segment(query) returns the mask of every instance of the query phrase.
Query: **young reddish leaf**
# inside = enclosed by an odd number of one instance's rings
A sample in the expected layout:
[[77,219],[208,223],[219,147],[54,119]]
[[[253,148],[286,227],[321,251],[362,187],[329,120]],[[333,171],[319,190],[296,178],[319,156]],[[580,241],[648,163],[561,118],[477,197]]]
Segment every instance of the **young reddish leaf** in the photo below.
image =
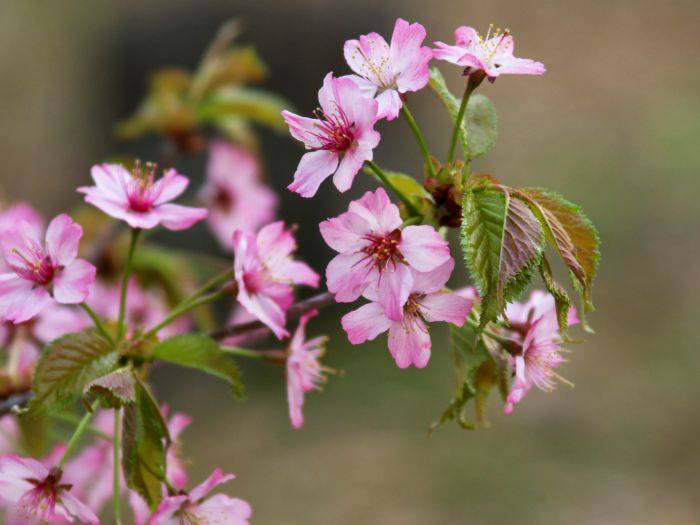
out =
[[533,269],[538,263],[542,255],[544,239],[539,223],[527,206],[519,200],[510,198],[509,190],[503,186],[476,187],[465,192],[463,204],[461,236],[464,258],[471,275],[480,291],[482,298],[480,323],[482,327],[488,322],[496,319],[505,308],[505,304],[521,291],[529,282]]
[[122,441],[122,465],[127,486],[140,494],[153,512],[162,499],[162,484],[165,479],[166,471],[166,456],[167,446],[170,442],[167,426],[163,420],[159,407],[149,391],[147,386],[143,384],[139,378],[131,372],[135,388],[135,402],[124,406]]
[[58,409],[78,399],[87,383],[113,370],[119,360],[119,354],[107,340],[94,330],[91,329],[66,335],[53,341],[46,346],[35,369],[32,388],[35,394],[29,406],[30,412],[39,413]]
[[590,300],[590,289],[596,273],[600,257],[600,240],[596,230],[590,221],[579,207],[557,194],[544,189],[532,188],[525,188],[518,192],[530,205],[542,224],[548,240],[557,251],[578,282],[582,290],[586,309],[592,309],[592,304]]
[[125,367],[111,373],[96,379],[87,384],[84,390],[83,399],[85,406],[89,409],[97,398],[99,399],[103,407],[113,409],[120,408],[124,405],[135,402],[135,385],[132,371],[130,367]]
[[539,266],[539,271],[546,288],[550,294],[554,297],[559,330],[562,337],[566,338],[568,330],[568,313],[571,307],[571,301],[567,293],[561,285],[554,279],[552,271],[546,256],[543,256]]

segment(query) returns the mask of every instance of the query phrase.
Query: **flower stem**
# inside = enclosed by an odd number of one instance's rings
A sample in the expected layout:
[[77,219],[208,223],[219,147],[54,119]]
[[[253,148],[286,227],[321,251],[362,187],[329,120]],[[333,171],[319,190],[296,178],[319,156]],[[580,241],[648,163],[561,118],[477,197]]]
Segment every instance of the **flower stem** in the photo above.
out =
[[120,502],[120,447],[120,411],[117,407],[114,412],[115,416],[114,421],[113,459],[114,466],[113,479],[113,509],[116,525],[121,525]]
[[125,325],[124,320],[126,307],[126,303],[128,284],[132,268],[133,257],[141,230],[139,229],[132,229],[129,249],[125,263],[122,277],[120,303],[117,327],[117,343],[123,338],[125,331]]
[[96,328],[104,338],[105,338],[112,344],[114,343],[113,338],[106,329],[101,319],[96,313],[88,304],[84,302],[80,304],[83,309],[91,318]]
[[231,346],[223,346],[223,344],[220,348],[222,352],[240,357],[244,357],[256,360],[265,360],[265,355],[262,351],[258,351],[242,348]]
[[390,181],[388,177],[379,166],[372,161],[367,161],[368,166],[376,175],[380,182],[396,195],[405,205],[409,212],[414,216],[421,216],[420,212],[409,198]]
[[70,439],[62,456],[59,463],[59,467],[63,469],[67,460],[73,452],[82,436],[87,429],[92,418],[94,411],[97,407],[97,403],[96,401],[83,417],[78,424],[74,433]]
[[[513,340],[498,334],[486,328],[481,329],[481,333],[495,340],[505,348],[510,348],[515,342]],[[469,325],[478,330],[480,329],[480,327],[479,322],[469,317],[465,320]]]
[[[76,425],[82,420],[78,416],[71,413],[56,413],[51,415],[55,419],[72,425]],[[101,431],[94,426],[90,425],[86,430],[87,431],[103,440],[110,441],[112,440],[112,437]]]
[[193,300],[186,300],[182,302],[177,306],[158,324],[146,333],[143,337],[145,339],[155,336],[159,331],[186,313],[198,307],[213,301],[221,297],[228,291],[225,287],[209,294],[197,297]]
[[417,141],[425,160],[428,172],[432,178],[435,176],[434,169],[429,151],[426,142],[413,116],[408,108],[406,103],[404,101],[401,110],[409,125]]
[[[485,77],[485,74],[481,71],[479,71],[469,76],[469,77],[455,121],[452,135],[447,157],[447,162],[451,163],[454,159],[457,140],[461,130],[461,126],[468,103],[470,97],[473,92],[481,83]],[[471,159],[469,158],[465,158],[465,162],[469,163]]]

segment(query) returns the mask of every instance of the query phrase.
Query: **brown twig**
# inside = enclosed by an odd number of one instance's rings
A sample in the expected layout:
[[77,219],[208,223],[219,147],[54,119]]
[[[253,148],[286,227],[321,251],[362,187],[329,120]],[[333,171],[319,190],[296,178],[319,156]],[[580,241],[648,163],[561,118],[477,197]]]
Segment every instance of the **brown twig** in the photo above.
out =
[[[257,338],[269,332],[269,328],[258,320],[231,325],[218,329],[209,333],[210,337],[219,340],[233,336],[245,335],[253,339]],[[307,299],[299,302],[291,306],[287,312],[287,320],[292,320],[300,317],[311,310],[322,308],[331,304],[334,302],[334,296],[329,292],[324,292]]]
[[11,413],[14,406],[18,406],[22,407],[27,404],[34,394],[30,391],[25,391],[21,392],[16,392],[1,400],[0,401],[0,417]]

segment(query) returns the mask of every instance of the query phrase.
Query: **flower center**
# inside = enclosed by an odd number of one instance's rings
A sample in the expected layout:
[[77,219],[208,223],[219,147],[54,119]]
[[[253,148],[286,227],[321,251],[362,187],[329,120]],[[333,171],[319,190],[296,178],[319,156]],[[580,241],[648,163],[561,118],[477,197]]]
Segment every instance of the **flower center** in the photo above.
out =
[[487,62],[491,62],[494,57],[499,50],[499,48],[504,48],[503,43],[510,34],[509,29],[502,30],[498,27],[492,34],[493,24],[490,24],[486,35],[483,37],[477,33],[478,39],[477,46],[479,46]]
[[398,248],[401,238],[401,229],[396,229],[386,235],[378,235],[371,233],[366,235],[364,239],[370,243],[361,250],[366,256],[360,261],[375,266],[381,273],[391,263],[395,265],[403,261],[403,257]]
[[155,190],[155,179],[157,167],[154,163],[146,163],[143,167],[138,160],[132,171],[132,177],[126,184],[125,192],[127,196],[129,207],[132,211],[141,212],[141,213],[149,211],[160,194],[160,191]]
[[222,210],[225,211],[232,209],[234,202],[234,196],[228,191],[222,188],[218,188],[214,196],[213,202],[213,206]]
[[29,253],[23,253],[16,249],[12,252],[17,255],[22,262],[18,265],[14,265],[13,268],[18,275],[39,285],[43,286],[49,284],[53,279],[57,269],[48,254],[45,253],[42,247],[35,245],[30,247]]
[[321,149],[336,151],[344,151],[350,147],[354,140],[354,125],[352,125],[341,107],[335,104],[335,112],[327,113],[318,108],[312,113],[318,120],[317,126],[319,133],[315,135],[321,142]]
[[63,473],[60,468],[54,467],[49,472],[46,478],[42,480],[32,479],[25,480],[34,485],[34,488],[22,496],[19,502],[19,506],[22,512],[28,516],[37,516],[41,517],[48,516],[53,510],[56,504],[60,499],[60,492],[70,490],[71,485],[59,484]]
[[[378,53],[373,49],[371,55],[375,56],[379,55],[379,61],[375,62],[371,57],[366,55],[358,44],[353,52],[355,56],[359,55],[361,58],[361,75],[381,87],[386,88],[394,87],[396,80],[391,74],[390,68],[388,67],[390,54],[389,47],[385,41],[380,44],[383,49],[381,53]],[[376,43],[372,40],[369,44],[371,49],[375,47]]]

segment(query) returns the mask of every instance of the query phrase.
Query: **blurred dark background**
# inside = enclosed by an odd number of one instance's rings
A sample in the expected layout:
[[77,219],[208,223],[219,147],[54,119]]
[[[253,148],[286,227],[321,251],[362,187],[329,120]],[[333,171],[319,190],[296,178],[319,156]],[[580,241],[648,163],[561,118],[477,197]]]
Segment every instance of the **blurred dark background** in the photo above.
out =
[[[30,200],[48,216],[78,203],[75,187],[88,181],[90,166],[113,154],[156,155],[156,142],[120,143],[113,139],[113,124],[131,113],[145,92],[147,74],[164,65],[193,66],[223,20],[240,16],[247,28],[240,41],[255,44],[273,72],[265,87],[283,94],[304,114],[316,106],[316,92],[326,71],[345,72],[342,43],[370,30],[389,35],[397,15],[426,25],[430,40],[450,41],[456,25],[509,27],[516,38],[516,55],[543,61],[549,70],[543,78],[509,77],[482,88],[499,111],[500,135],[496,148],[475,166],[509,183],[550,187],[582,205],[602,233],[603,261],[595,293],[598,309],[590,318],[598,334],[576,347],[561,372],[578,385],[548,395],[535,391],[507,418],[494,405],[490,429],[468,432],[447,426],[426,439],[426,427],[439,414],[451,392],[450,360],[444,327],[435,328],[433,357],[427,369],[400,371],[392,364],[384,339],[353,349],[338,330],[339,307],[328,312],[311,328],[332,334],[326,363],[347,372],[307,398],[307,425],[298,432],[289,428],[281,371],[273,367],[244,367],[251,400],[245,403],[231,402],[225,387],[201,375],[162,370],[156,375],[160,397],[196,418],[185,437],[194,483],[218,465],[239,475],[229,490],[253,502],[256,524],[465,525],[519,523],[682,525],[700,521],[700,409],[698,324],[700,191],[700,75],[698,67],[700,8],[695,0],[521,1],[250,1],[3,1],[0,5],[0,132],[3,158],[0,185],[5,198]],[[370,184],[364,179],[342,197],[327,183],[312,202],[285,191],[302,150],[291,138],[262,133],[267,175],[283,197],[282,218],[300,225],[301,253],[320,271],[330,256],[314,224],[339,211]],[[387,166],[417,174],[421,162],[405,122],[399,120],[379,127],[384,133],[376,159]],[[449,120],[429,91],[410,96],[415,114],[437,152],[446,148]],[[201,226],[182,236],[191,246],[217,253],[215,243]],[[200,185],[203,159],[177,160],[178,167]],[[457,69],[442,67],[455,90],[461,81]]]

